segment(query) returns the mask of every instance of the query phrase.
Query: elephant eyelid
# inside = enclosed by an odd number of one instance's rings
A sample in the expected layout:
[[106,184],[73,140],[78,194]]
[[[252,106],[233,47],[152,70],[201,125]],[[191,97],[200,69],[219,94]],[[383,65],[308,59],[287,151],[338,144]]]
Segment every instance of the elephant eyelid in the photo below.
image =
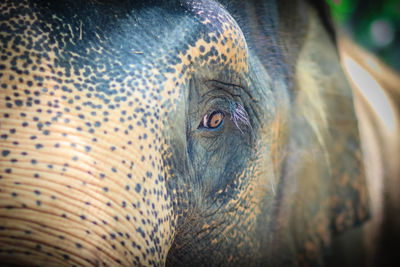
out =
[[229,107],[232,121],[242,134],[243,134],[243,132],[240,126],[240,124],[242,124],[250,128],[251,128],[251,125],[249,120],[248,115],[246,111],[243,106],[239,103],[233,102],[231,102]]

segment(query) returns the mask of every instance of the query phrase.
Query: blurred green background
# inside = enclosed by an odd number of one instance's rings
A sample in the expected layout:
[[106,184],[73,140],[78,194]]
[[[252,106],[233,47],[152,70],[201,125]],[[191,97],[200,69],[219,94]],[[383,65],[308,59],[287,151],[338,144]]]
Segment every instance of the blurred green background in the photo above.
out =
[[384,62],[396,70],[400,73],[400,0],[326,0],[330,6],[334,19],[342,30],[346,33],[356,42],[379,57]]

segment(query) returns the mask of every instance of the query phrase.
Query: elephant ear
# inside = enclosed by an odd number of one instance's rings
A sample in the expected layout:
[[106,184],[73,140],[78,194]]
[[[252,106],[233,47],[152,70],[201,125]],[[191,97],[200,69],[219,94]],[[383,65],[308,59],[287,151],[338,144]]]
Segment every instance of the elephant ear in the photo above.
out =
[[341,66],[334,40],[327,30],[326,22],[321,21],[321,12],[312,7],[307,7],[308,19],[307,31],[300,50],[298,51],[294,74],[294,84],[292,105],[290,121],[290,144],[286,167],[287,171],[286,180],[287,193],[285,197],[281,217],[286,212],[287,216],[291,217],[289,229],[294,229],[293,238],[299,264],[313,262],[321,265],[323,258],[322,250],[330,246],[332,237],[359,225],[367,219],[369,215],[367,190],[359,138],[357,119],[354,109],[352,92]]
[[311,16],[309,34],[304,47],[302,56],[297,67],[300,81],[303,77],[307,80],[302,70],[304,65],[314,70],[305,75],[313,75],[312,79],[316,82],[313,86],[319,88],[322,101],[322,108],[325,112],[325,118],[326,140],[321,140],[325,145],[329,157],[330,177],[329,199],[331,210],[331,228],[334,234],[342,233],[348,229],[359,225],[369,218],[369,207],[367,185],[362,156],[358,123],[354,107],[354,100],[350,85],[343,71],[335,42],[336,37],[330,18],[328,6],[314,0],[316,9],[317,16]]

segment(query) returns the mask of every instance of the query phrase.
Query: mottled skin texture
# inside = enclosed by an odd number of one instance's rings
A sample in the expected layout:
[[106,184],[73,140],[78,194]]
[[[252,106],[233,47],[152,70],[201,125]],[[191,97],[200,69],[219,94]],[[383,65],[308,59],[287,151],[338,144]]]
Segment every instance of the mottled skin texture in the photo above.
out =
[[[170,1],[138,3],[130,1],[19,1],[3,1],[0,5],[0,120],[1,147],[0,176],[0,262],[43,266],[188,265],[322,265],[333,236],[362,222],[367,216],[367,198],[351,92],[341,70],[332,35],[320,6],[310,2],[296,1],[224,1],[205,1]],[[215,130],[200,127],[205,115],[218,110],[225,115],[223,125]],[[234,107],[242,106],[250,124],[232,121]]]

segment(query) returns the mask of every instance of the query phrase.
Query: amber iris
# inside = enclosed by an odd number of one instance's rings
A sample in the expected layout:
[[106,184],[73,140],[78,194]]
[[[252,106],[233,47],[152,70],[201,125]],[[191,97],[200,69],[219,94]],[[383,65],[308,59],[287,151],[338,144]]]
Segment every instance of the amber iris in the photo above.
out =
[[214,111],[210,114],[208,114],[204,116],[203,121],[203,125],[205,128],[214,129],[215,129],[222,125],[224,117],[224,113],[221,111]]

